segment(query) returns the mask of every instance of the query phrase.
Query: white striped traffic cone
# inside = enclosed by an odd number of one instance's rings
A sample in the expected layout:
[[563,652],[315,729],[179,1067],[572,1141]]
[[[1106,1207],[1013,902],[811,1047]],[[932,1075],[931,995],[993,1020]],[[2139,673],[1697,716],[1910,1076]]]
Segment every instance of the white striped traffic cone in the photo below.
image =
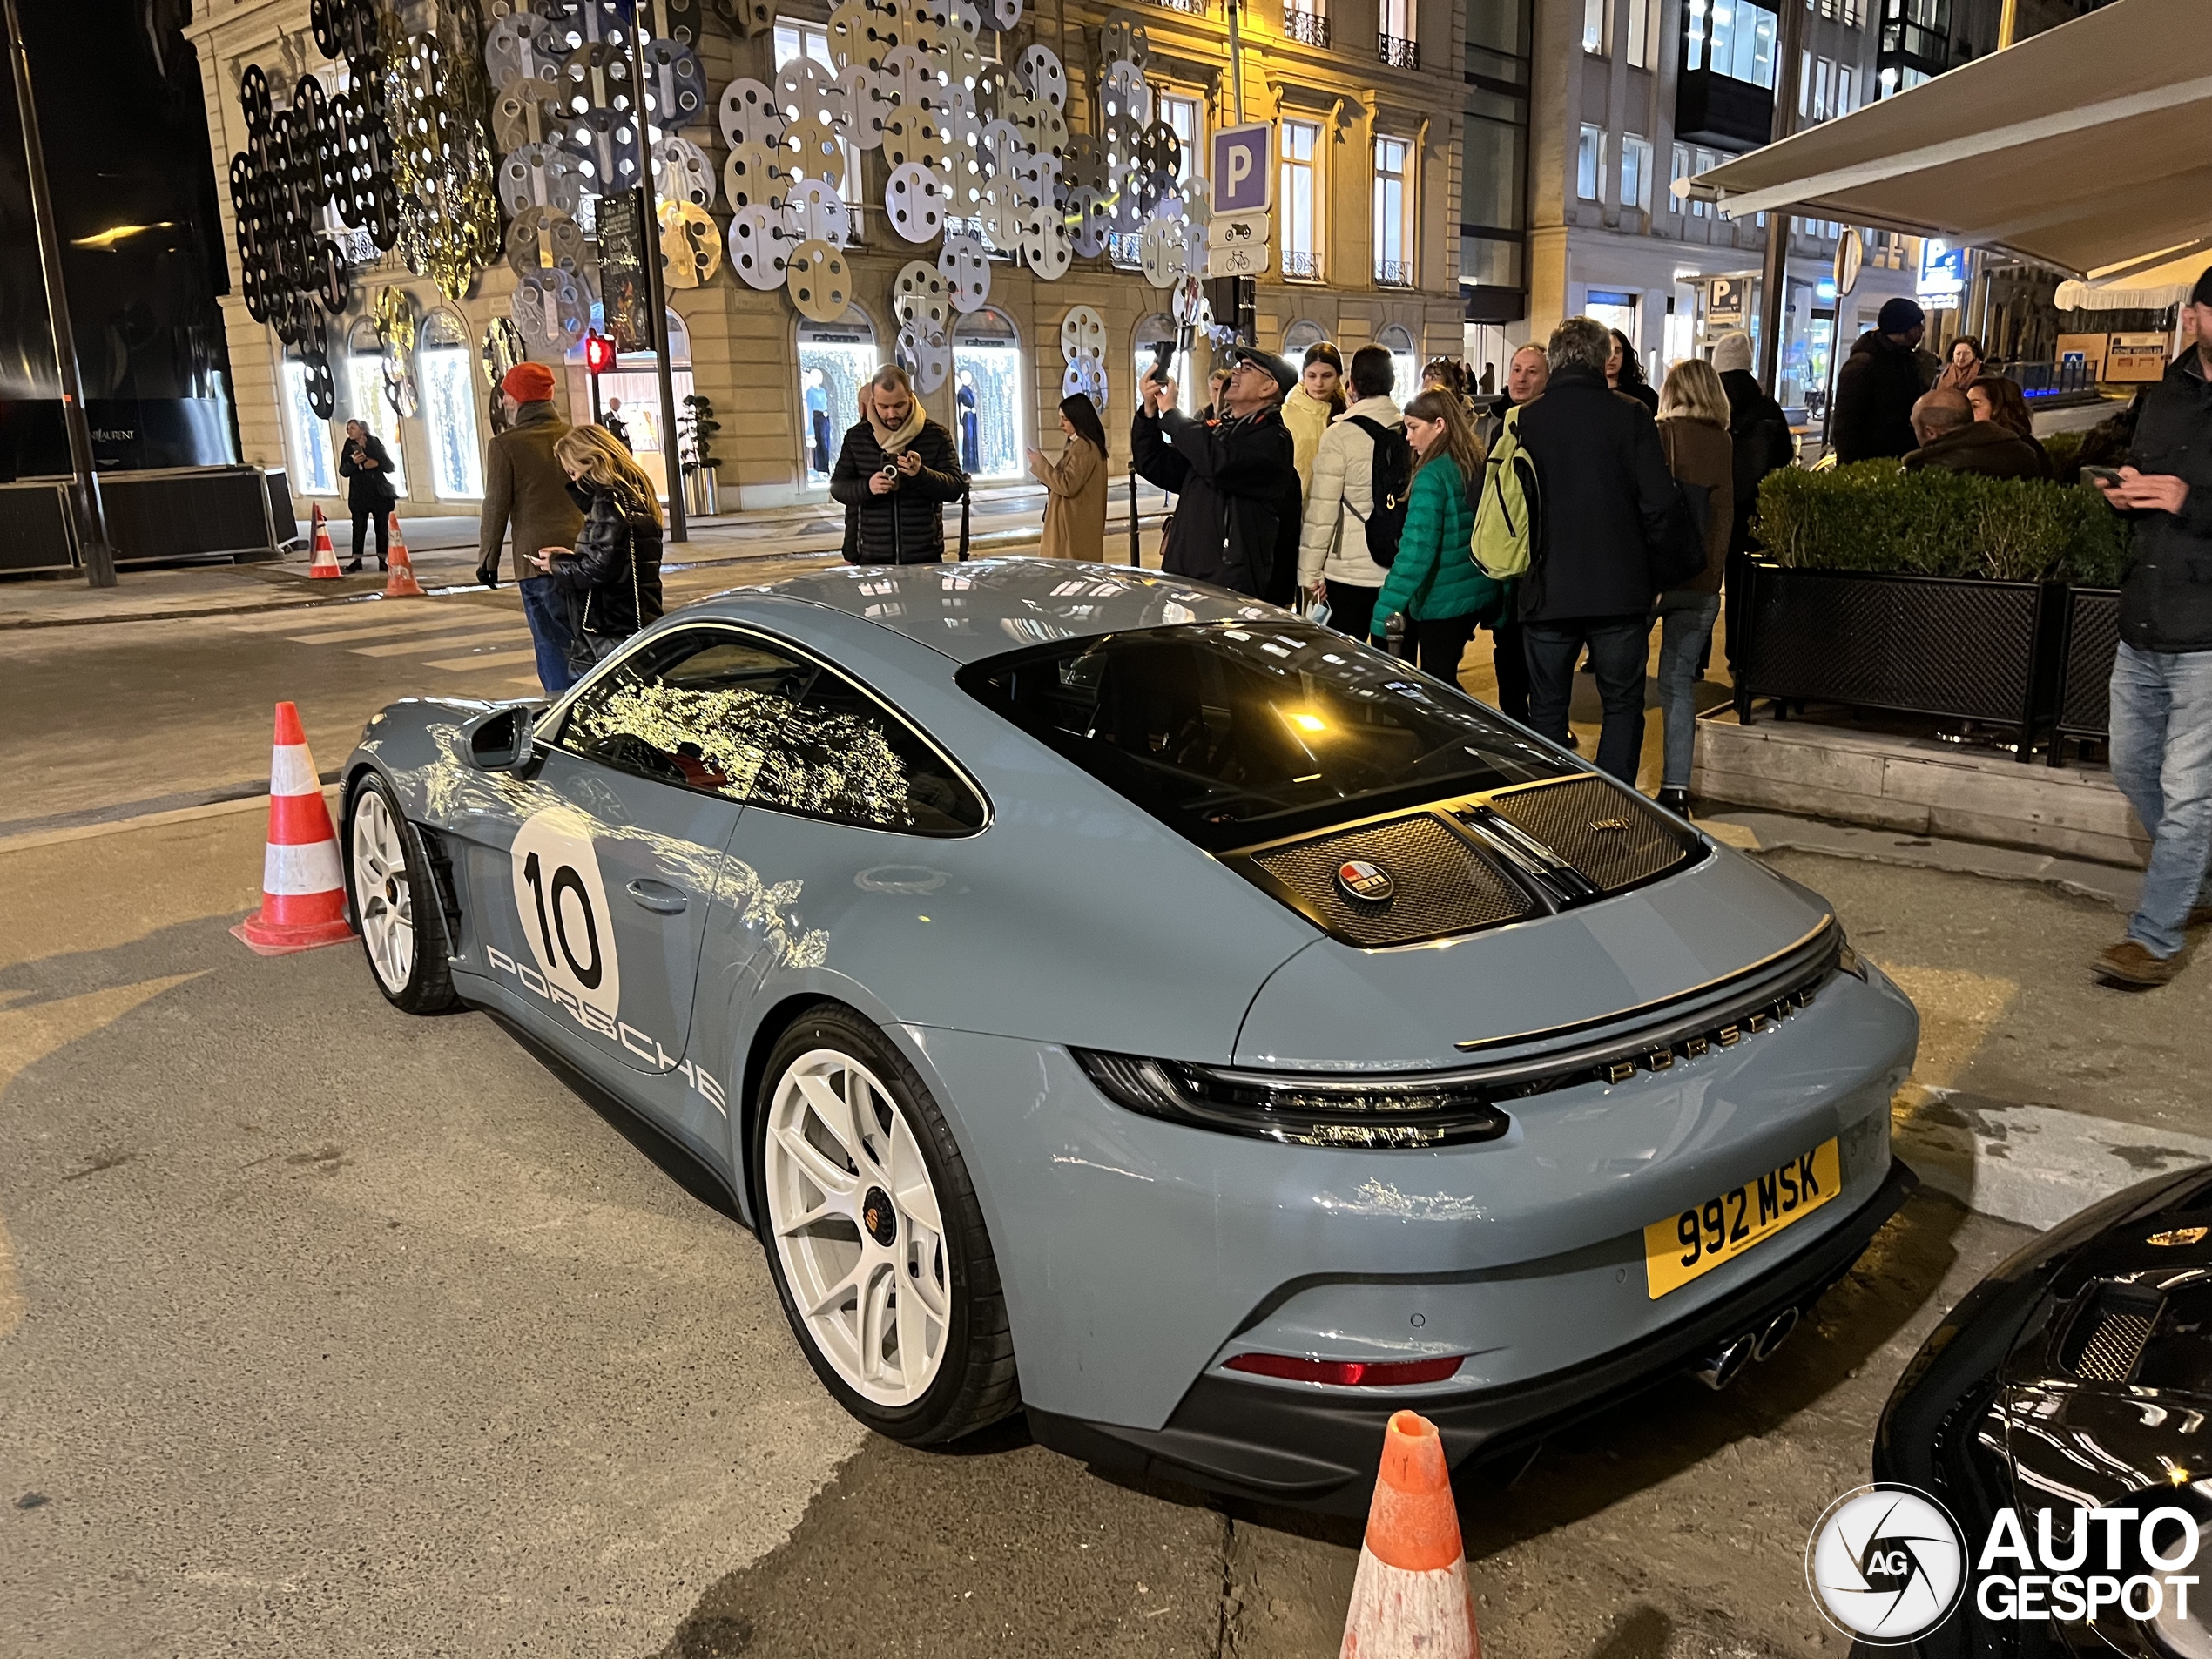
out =
[[413,570],[410,553],[405,543],[397,515],[395,509],[389,514],[388,580],[383,594],[386,598],[427,596],[420,585]]
[[1339,1659],[1479,1659],[1481,1651],[1446,1457],[1437,1427],[1413,1412],[1399,1411],[1389,1419],[1371,1512],[1355,1577]]
[[260,911],[230,930],[257,954],[273,956],[340,942],[353,935],[347,913],[340,848],[295,705],[288,701],[276,704],[268,828]]
[[337,563],[327,519],[319,506],[311,506],[313,529],[312,561],[308,577],[317,579],[338,579],[342,574]]

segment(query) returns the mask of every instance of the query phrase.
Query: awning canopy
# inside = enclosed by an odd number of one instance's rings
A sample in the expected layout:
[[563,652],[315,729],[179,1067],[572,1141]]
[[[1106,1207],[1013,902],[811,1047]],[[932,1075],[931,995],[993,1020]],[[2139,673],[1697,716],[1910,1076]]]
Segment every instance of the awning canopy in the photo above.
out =
[[2084,276],[2212,239],[2212,78],[2194,46],[2207,21],[2207,0],[2118,0],[2113,4],[1926,83],[1732,161],[1691,181],[1701,194],[1710,185],[1730,216],[1782,211],[2004,249]]
[[2201,274],[2212,264],[2212,245],[2207,245],[2161,263],[2125,265],[2089,281],[2075,280],[2059,284],[2054,302],[2058,309],[2161,311],[2188,301]]

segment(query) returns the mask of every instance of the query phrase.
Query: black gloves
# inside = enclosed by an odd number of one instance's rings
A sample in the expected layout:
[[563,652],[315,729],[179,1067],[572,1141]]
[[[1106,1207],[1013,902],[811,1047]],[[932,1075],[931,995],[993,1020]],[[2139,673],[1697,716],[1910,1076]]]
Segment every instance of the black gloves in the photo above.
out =
[[498,586],[498,563],[495,560],[480,564],[475,573],[477,581],[487,588],[495,589]]

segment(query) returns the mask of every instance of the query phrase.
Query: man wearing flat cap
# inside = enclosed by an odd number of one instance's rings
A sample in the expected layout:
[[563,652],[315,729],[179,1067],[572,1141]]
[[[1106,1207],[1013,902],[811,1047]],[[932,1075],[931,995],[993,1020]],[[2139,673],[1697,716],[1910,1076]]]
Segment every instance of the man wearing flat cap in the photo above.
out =
[[2122,940],[2101,952],[2092,966],[2101,978],[2141,989],[2169,982],[2188,959],[2188,934],[2212,921],[2212,267],[2202,273],[2181,314],[2183,334],[2195,341],[2143,398],[2127,465],[2097,482],[2109,504],[2133,522],[2132,560],[2121,588],[2117,652],[2109,683],[2111,772],[2152,840],[2139,900]]
[[544,364],[525,361],[509,369],[501,383],[508,428],[489,441],[484,462],[485,492],[480,523],[479,581],[489,587],[498,585],[502,547],[511,525],[516,577],[533,641],[538,675],[548,697],[558,695],[575,681],[565,654],[570,631],[565,599],[549,577],[528,577],[526,560],[546,547],[572,548],[583,517],[570,495],[566,473],[553,454],[556,443],[571,429],[555,408],[555,373]]
[[1173,408],[1174,383],[1147,373],[1140,388],[1143,400],[1130,428],[1133,464],[1142,477],[1179,496],[1163,552],[1163,570],[1281,604],[1294,602],[1301,504],[1292,438],[1280,415],[1280,402],[1299,374],[1278,356],[1240,345],[1222,396],[1226,415],[1211,424],[1189,418]]

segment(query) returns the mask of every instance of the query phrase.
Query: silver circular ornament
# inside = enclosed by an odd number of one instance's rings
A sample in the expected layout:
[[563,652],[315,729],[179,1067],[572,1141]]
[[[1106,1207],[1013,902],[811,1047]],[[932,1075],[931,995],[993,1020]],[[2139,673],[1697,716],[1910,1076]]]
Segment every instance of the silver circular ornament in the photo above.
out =
[[912,163],[893,169],[886,187],[886,210],[894,230],[906,242],[920,244],[934,239],[941,232],[948,194],[944,184],[929,168]]

